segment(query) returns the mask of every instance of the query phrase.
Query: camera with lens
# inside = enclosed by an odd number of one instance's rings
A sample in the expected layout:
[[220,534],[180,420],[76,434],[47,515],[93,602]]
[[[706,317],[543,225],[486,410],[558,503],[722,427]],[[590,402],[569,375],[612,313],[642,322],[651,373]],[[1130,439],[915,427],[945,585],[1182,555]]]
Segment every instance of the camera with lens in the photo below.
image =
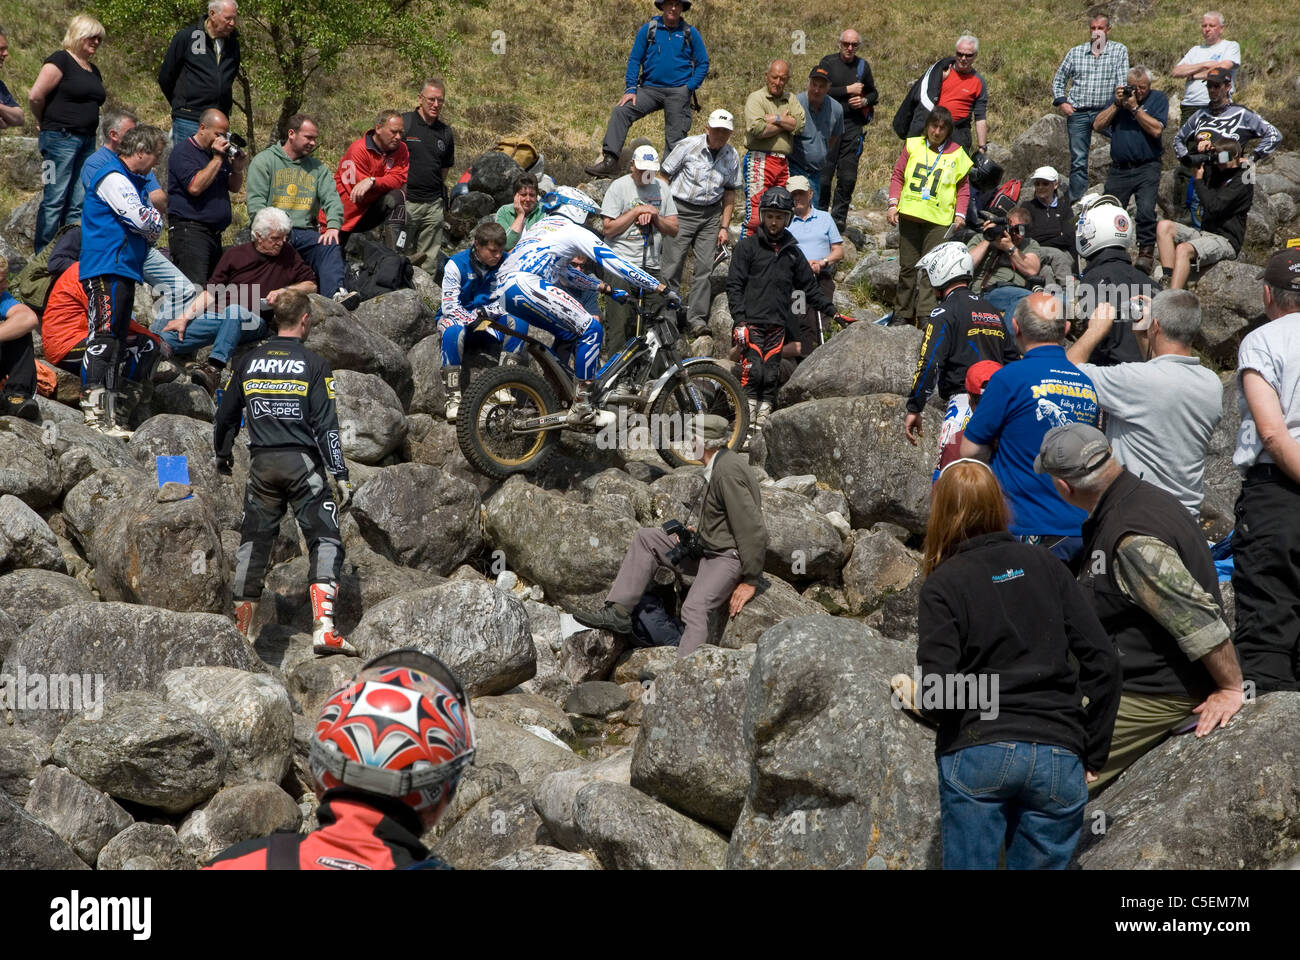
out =
[[981,226],[981,232],[985,239],[992,242],[1002,239],[1008,232],[1009,221],[1005,216],[997,215],[986,216]]
[[225,156],[232,161],[238,157],[247,146],[246,140],[237,133],[230,132],[226,136],[228,143],[227,147],[225,151]]
[[1125,85],[1122,89],[1123,97],[1126,99],[1136,96],[1137,88],[1133,85]]
[[671,536],[676,536],[679,543],[668,551],[667,558],[670,564],[679,567],[702,558],[703,554],[703,549],[696,534],[680,522],[675,520],[665,522],[662,529]]

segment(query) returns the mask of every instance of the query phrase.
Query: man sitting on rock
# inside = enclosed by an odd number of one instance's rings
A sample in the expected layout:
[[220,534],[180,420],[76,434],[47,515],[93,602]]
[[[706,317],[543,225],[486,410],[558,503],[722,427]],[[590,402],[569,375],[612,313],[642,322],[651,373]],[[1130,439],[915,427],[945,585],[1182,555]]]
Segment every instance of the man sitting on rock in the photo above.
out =
[[[695,514],[699,523],[691,528],[699,547],[678,564],[679,570],[695,577],[682,608],[684,628],[677,656],[686,657],[708,640],[710,618],[725,605],[732,617],[738,614],[753,596],[762,574],[768,538],[758,484],[744,461],[727,446],[732,427],[723,417],[706,414],[697,421],[697,442],[702,444],[706,486]],[[649,587],[659,565],[671,565],[667,554],[679,545],[679,538],[660,529],[645,527],[638,530],[601,611],[575,613],[575,620],[586,626],[621,633],[632,633],[631,612]]]
[[1157,239],[1162,270],[1168,275],[1171,289],[1185,288],[1194,261],[1201,273],[1218,261],[1237,258],[1244,240],[1247,215],[1253,203],[1253,178],[1241,166],[1241,146],[1237,140],[1224,138],[1214,142],[1212,156],[1196,168],[1193,184],[1201,209],[1202,222],[1199,230],[1171,220],[1161,220],[1157,225]]

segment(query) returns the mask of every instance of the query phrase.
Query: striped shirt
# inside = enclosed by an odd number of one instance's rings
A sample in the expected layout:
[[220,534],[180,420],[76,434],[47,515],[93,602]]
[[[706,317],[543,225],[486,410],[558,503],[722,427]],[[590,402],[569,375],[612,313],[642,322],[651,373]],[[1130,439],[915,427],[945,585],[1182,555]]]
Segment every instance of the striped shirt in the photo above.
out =
[[741,190],[743,185],[739,155],[729,143],[724,145],[715,159],[707,145],[707,133],[685,138],[678,142],[662,164],[661,173],[670,180],[672,196],[676,200],[698,206],[709,206],[721,201],[725,190]]
[[[1054,106],[1067,101],[1077,109],[1101,109],[1114,102],[1115,87],[1127,84],[1129,61],[1127,47],[1115,41],[1108,41],[1100,56],[1092,55],[1090,43],[1081,44],[1070,49],[1056,72],[1052,86]],[[1067,97],[1066,84],[1072,77],[1073,82]]]

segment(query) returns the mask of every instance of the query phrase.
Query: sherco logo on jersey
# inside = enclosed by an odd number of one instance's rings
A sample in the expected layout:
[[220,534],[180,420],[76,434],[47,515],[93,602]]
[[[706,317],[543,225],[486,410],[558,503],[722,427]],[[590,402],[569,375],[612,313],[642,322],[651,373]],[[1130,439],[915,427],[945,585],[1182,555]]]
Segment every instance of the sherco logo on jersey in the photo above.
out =
[[273,399],[251,398],[250,409],[254,418],[264,418],[268,417],[283,420],[303,420],[300,401],[296,399],[277,400]]
[[260,373],[289,374],[301,374],[306,372],[306,363],[303,359],[289,360],[279,360],[260,358],[251,362],[246,372],[249,374]]
[[243,384],[243,390],[246,395],[255,393],[270,394],[286,394],[305,397],[308,393],[308,382],[299,380],[246,380]]

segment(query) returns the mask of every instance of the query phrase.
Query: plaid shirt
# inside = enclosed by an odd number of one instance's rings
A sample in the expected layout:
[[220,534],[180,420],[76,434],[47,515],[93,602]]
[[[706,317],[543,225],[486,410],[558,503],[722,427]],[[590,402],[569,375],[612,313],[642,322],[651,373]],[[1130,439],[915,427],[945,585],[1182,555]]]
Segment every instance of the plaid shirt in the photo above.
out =
[[[1126,83],[1129,66],[1127,46],[1115,41],[1108,41],[1100,56],[1093,56],[1090,43],[1081,44],[1070,49],[1056,72],[1052,85],[1054,106],[1067,101],[1073,106],[1082,109],[1097,109],[1106,107],[1113,102],[1115,88]],[[1071,77],[1073,82],[1067,98],[1066,86]]]
[[662,164],[661,173],[670,180],[672,194],[675,200],[699,206],[710,206],[721,201],[725,190],[740,190],[743,186],[739,157],[736,151],[729,143],[725,144],[715,161],[708,148],[705,133],[679,140]]

